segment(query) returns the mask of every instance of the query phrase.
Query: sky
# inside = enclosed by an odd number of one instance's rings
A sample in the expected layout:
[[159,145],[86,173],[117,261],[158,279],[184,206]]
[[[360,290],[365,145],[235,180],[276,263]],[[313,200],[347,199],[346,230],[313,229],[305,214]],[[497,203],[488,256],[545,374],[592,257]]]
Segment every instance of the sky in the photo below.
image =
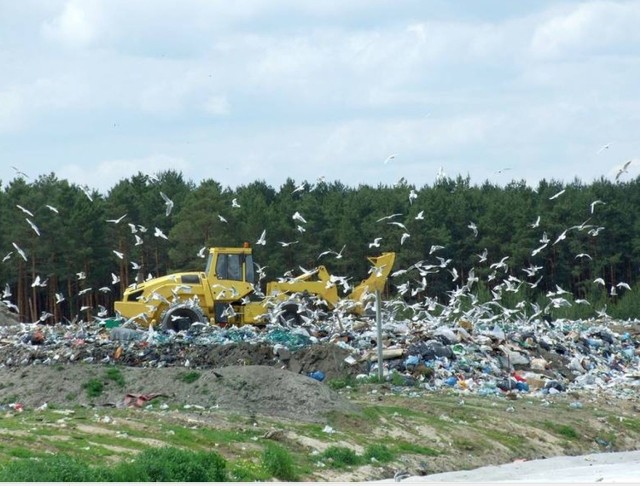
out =
[[119,181],[139,173],[153,174],[173,168],[195,183],[211,178],[231,189],[260,179],[277,189],[289,178],[297,182],[339,181],[346,185],[393,185],[402,178],[416,187],[433,184],[439,175],[470,177],[472,184],[524,181],[535,188],[539,180],[589,183],[602,177],[613,180],[626,162],[631,161],[618,181],[634,179],[640,172],[640,1],[361,0],[309,2],[294,0],[181,0],[0,0],[0,180],[4,186],[21,172],[32,180],[48,173],[105,193]]

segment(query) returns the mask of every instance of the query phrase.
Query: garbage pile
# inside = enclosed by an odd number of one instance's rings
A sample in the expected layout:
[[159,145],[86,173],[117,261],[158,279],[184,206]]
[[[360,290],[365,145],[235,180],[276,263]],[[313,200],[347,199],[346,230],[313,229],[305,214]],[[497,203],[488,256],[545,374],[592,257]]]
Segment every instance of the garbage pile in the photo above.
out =
[[[496,321],[477,323],[461,320],[452,325],[445,325],[436,319],[425,321],[387,319],[382,325],[383,375],[395,385],[435,390],[446,388],[484,395],[529,393],[554,394],[578,390],[606,391],[622,398],[637,396],[640,386],[640,322],[573,321],[496,323]],[[378,375],[377,327],[373,319],[354,318],[320,322],[294,328],[271,324],[261,328],[251,326],[224,328],[197,323],[188,330],[177,332],[124,326],[114,320],[72,324],[12,324],[0,326],[0,367],[8,367],[76,362],[95,363],[117,363],[130,366],[162,367],[166,366],[213,367],[231,364],[270,364],[309,374],[319,380],[336,378],[338,374],[363,378]],[[305,365],[293,364],[295,354],[319,345],[340,348],[340,366],[331,370],[322,369],[323,361],[315,358]]]

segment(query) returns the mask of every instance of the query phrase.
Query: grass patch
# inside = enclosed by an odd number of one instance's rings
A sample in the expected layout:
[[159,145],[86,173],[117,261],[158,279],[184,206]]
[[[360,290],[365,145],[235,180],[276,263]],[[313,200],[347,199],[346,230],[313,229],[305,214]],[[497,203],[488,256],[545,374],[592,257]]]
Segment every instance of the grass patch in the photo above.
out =
[[190,371],[186,372],[182,372],[177,375],[177,379],[185,383],[189,384],[193,383],[198,380],[201,376],[201,373],[200,373],[196,371]]
[[490,429],[486,429],[482,431],[483,436],[493,440],[511,449],[519,449],[525,445],[526,441],[523,437],[513,434],[509,434]]
[[289,451],[278,445],[269,443],[265,448],[262,455],[262,465],[265,470],[275,478],[286,481],[294,481],[298,478],[295,472],[294,461]]
[[322,453],[320,457],[328,462],[332,468],[343,468],[349,466],[355,466],[362,463],[362,457],[358,456],[353,450],[346,447],[336,446],[330,446]]
[[396,441],[392,450],[402,453],[417,454],[417,455],[430,456],[434,457],[440,455],[439,451],[430,447],[404,441]]
[[621,426],[632,431],[636,432],[640,432],[640,419],[624,417],[622,421],[621,421],[616,417],[609,418],[609,423],[614,424],[617,426]]
[[104,389],[104,385],[102,381],[98,379],[94,378],[86,382],[82,386],[85,390],[88,397],[91,398],[95,398],[101,395]]
[[546,421],[544,424],[546,428],[563,437],[570,440],[575,440],[580,437],[576,430],[572,426],[556,424],[552,422]]
[[389,462],[394,459],[395,455],[386,445],[382,444],[371,444],[366,447],[363,455],[365,460],[370,463],[374,458],[377,462],[384,463]]
[[125,387],[125,380],[123,375],[120,369],[114,366],[107,367],[105,374],[105,378],[109,380],[113,381],[121,387]]
[[236,482],[262,482],[270,480],[273,476],[266,470],[263,464],[257,464],[249,460],[237,460],[229,466],[229,472],[230,480]]

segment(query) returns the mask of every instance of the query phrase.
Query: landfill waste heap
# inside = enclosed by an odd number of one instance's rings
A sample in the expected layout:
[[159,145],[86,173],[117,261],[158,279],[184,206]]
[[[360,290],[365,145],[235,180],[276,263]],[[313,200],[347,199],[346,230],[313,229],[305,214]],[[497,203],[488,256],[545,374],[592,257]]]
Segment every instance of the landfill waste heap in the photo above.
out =
[[[640,385],[640,321],[589,320],[579,321],[483,322],[473,323],[464,319],[444,325],[439,319],[397,319],[389,302],[383,309],[382,340],[385,377],[401,390],[411,393],[450,389],[483,395],[556,394],[579,390],[590,390],[630,399],[637,397]],[[76,362],[114,364],[142,367],[166,367],[211,368],[225,365],[256,364],[270,365],[309,375],[321,381],[344,377],[363,378],[378,374],[377,353],[377,331],[374,319],[360,316],[329,315],[327,319],[294,327],[287,327],[274,322],[264,326],[220,327],[196,323],[185,331],[159,330],[113,320],[50,325],[11,322],[6,313],[0,313],[0,367],[41,366]],[[312,350],[329,348],[335,351],[330,357]],[[299,357],[307,353],[306,360]]]

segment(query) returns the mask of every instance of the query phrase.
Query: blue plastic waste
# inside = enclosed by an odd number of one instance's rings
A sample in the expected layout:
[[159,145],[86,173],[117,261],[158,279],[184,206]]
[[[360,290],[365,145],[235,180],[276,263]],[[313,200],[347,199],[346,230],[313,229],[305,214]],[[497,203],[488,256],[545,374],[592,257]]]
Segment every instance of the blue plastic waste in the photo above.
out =
[[445,381],[445,384],[449,386],[454,386],[457,384],[458,380],[455,376],[450,376],[452,377],[448,377]]
[[404,363],[405,366],[415,366],[419,365],[420,357],[416,355],[411,355],[409,356],[408,356]]
[[516,385],[516,389],[520,391],[524,391],[528,392],[529,391],[529,387],[528,383],[524,382],[517,382]]
[[325,378],[325,374],[321,371],[318,370],[311,372],[308,376],[316,380],[322,382]]

